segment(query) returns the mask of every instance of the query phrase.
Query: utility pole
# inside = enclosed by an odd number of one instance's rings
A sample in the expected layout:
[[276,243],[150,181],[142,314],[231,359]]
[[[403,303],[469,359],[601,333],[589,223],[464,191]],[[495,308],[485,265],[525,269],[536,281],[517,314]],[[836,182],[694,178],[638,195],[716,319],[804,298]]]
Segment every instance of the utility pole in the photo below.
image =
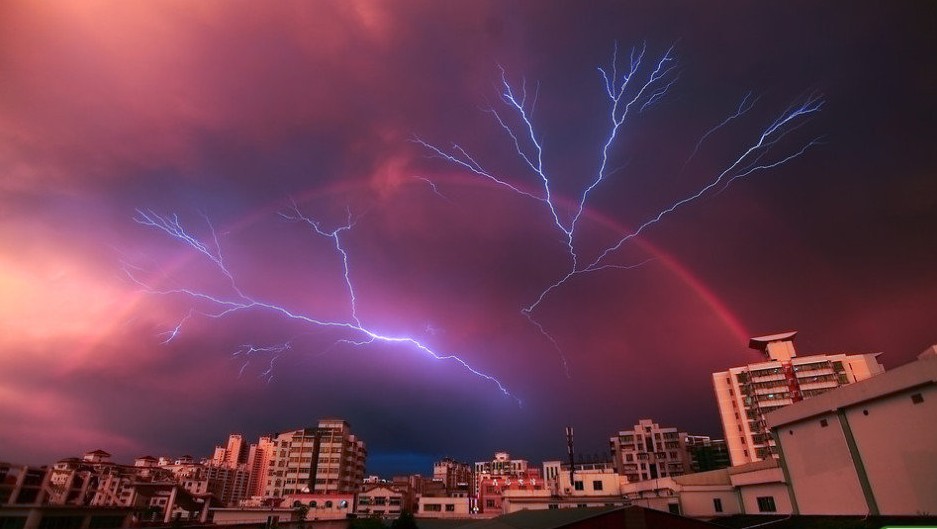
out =
[[569,466],[570,466],[569,470],[570,484],[571,488],[575,489],[574,478],[574,432],[572,426],[567,426],[565,429],[567,441],[568,450]]

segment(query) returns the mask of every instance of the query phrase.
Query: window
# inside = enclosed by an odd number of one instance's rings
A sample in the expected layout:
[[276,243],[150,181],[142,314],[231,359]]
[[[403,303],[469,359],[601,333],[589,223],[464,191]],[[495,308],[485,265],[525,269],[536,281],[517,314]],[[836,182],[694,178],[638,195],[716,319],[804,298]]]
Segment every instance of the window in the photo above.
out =
[[820,426],[826,428],[824,427],[828,427],[828,420],[826,419],[821,419],[820,422]]
[[714,511],[718,513],[722,513],[723,512],[723,508],[722,503],[720,498],[714,498],[713,501]]
[[911,394],[911,399],[913,404],[919,404],[923,402],[924,401],[923,396],[921,393]]
[[494,508],[495,506],[495,501],[492,499],[487,499],[485,504],[486,508]]
[[594,480],[592,483],[593,487],[593,490],[598,491],[602,491],[603,489],[603,485],[602,481],[598,480]]
[[440,512],[441,510],[441,505],[439,504],[425,504],[423,507],[424,512]]
[[775,512],[777,511],[775,503],[773,496],[769,496],[765,497],[758,497],[757,500],[759,512]]
[[634,461],[634,459],[633,454],[628,453],[625,456],[626,461],[630,462]]
[[578,481],[574,481],[574,489],[578,491],[580,491],[584,490],[584,486],[582,481],[580,480],[576,480]]
[[548,509],[558,509],[558,504],[549,504],[548,507]]
[[679,515],[680,513],[680,508],[678,503],[669,503],[668,506],[668,510],[671,514],[675,514]]
[[583,508],[587,507],[587,504],[577,504],[577,508]]
[[453,504],[446,504],[445,507],[445,511],[448,512],[454,512],[455,510],[455,505]]

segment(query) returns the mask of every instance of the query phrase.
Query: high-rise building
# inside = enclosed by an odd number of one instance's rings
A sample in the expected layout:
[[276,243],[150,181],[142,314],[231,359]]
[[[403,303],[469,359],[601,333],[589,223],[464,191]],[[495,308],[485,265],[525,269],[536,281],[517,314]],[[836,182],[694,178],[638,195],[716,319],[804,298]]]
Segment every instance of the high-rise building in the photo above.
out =
[[243,440],[241,434],[230,434],[226,446],[216,446],[211,461],[212,465],[218,467],[236,468],[237,466],[246,462],[248,454],[248,446]]
[[274,442],[270,436],[261,436],[257,444],[251,444],[248,451],[247,468],[250,474],[247,492],[247,496],[263,496],[266,484],[268,472],[275,448]]
[[268,466],[264,495],[268,497],[309,492],[316,493],[357,492],[364,477],[366,454],[365,443],[351,434],[350,425],[342,419],[324,419],[314,428],[305,428],[277,435],[272,441],[273,453]]
[[680,432],[674,427],[663,427],[649,419],[641,419],[632,430],[621,431],[615,436],[610,438],[610,447],[616,471],[627,478],[631,482],[681,475],[691,472],[690,462],[691,460],[686,441],[688,436],[686,432]]
[[826,354],[798,357],[792,344],[797,331],[751,338],[748,347],[762,352],[767,357],[765,361],[746,365],[713,374],[713,382],[730,457],[733,466],[777,456],[777,448],[765,421],[765,414],[789,404],[816,396],[841,386],[863,380],[884,372],[884,367],[877,360],[878,354]]

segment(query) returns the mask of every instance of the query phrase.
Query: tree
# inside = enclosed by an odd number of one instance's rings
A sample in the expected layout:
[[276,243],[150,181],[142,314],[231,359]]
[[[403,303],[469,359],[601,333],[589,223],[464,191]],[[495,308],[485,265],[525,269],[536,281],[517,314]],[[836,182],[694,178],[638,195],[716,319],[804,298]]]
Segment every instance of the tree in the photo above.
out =
[[391,525],[391,529],[418,529],[415,519],[412,513],[408,511],[403,511],[398,518],[393,521]]

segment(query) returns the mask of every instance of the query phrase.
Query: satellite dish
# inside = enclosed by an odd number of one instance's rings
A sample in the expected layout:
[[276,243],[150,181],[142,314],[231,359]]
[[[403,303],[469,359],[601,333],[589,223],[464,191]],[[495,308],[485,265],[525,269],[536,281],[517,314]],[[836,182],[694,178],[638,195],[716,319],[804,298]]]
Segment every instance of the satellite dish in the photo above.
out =
[[339,508],[341,508],[343,509],[348,507],[348,501],[346,500],[341,500],[339,503]]

